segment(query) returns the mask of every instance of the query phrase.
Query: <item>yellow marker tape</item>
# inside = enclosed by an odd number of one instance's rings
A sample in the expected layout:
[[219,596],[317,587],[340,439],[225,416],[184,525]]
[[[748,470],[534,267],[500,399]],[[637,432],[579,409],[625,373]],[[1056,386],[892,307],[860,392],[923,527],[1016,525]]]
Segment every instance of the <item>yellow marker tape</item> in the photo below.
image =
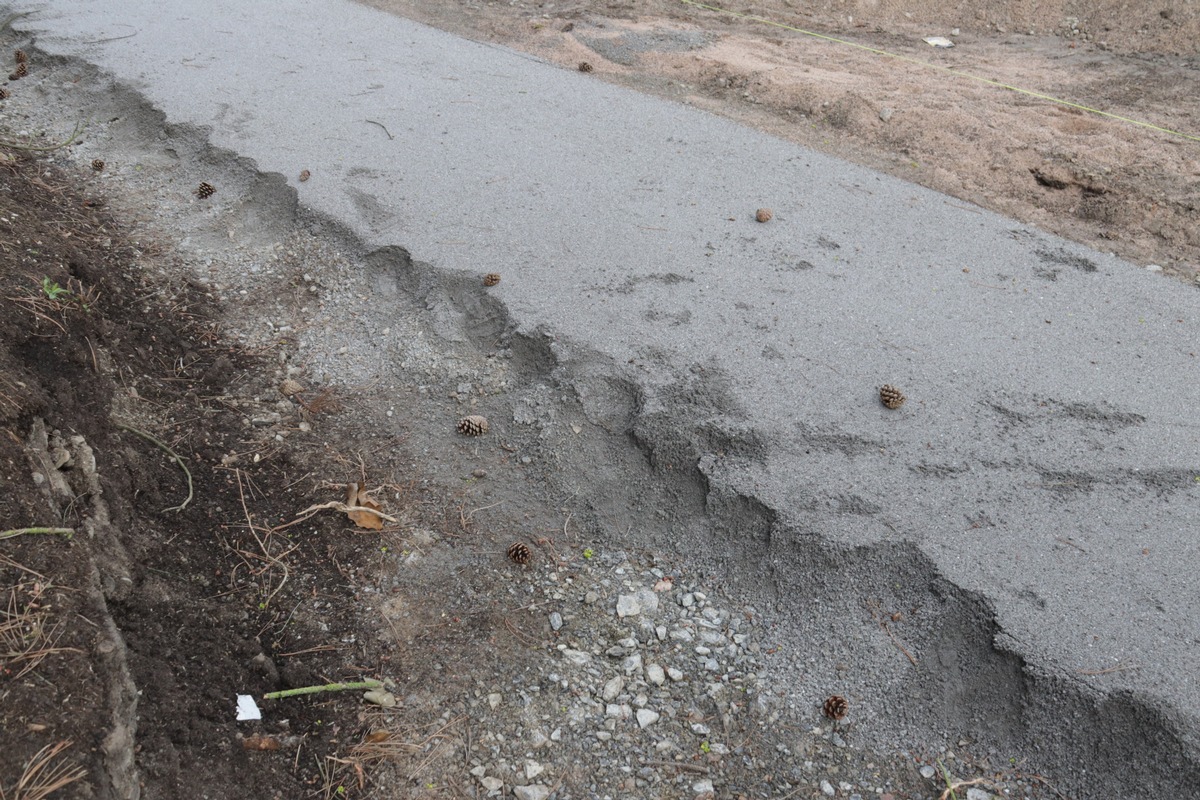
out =
[[1139,120],[1115,114],[1001,82],[985,78],[955,69],[831,36],[803,29],[756,15],[732,11],[692,0],[679,0],[684,4],[743,19],[754,21],[800,33],[812,37],[843,45],[940,71],[1064,106],[1194,141],[1200,142],[1200,137]]

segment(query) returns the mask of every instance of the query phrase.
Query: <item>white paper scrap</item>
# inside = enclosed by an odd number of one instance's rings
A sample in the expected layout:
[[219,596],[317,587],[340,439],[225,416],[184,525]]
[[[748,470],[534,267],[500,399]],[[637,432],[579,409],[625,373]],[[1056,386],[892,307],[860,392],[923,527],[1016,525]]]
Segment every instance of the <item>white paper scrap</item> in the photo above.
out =
[[236,719],[239,721],[248,720],[261,720],[261,714],[254,699],[251,695],[237,695],[237,715]]
[[933,36],[929,37],[926,37],[922,40],[935,47],[944,48],[954,47],[954,43],[950,40],[944,37],[938,36]]

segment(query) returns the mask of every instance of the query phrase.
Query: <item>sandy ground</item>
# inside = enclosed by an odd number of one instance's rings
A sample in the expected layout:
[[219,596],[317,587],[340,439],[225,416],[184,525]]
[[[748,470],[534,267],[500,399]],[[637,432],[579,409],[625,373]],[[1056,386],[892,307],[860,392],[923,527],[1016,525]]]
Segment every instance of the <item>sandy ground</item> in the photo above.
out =
[[[899,176],[1085,244],[1189,280],[1200,278],[1200,94],[1197,90],[1200,7],[1182,3],[1089,3],[975,2],[969,12],[950,0],[908,5],[874,1],[807,3],[770,0],[726,14],[690,3],[661,0],[633,3],[479,3],[454,1],[368,0],[369,4],[478,40],[497,42],[571,67],[587,63],[597,77],[701,107],[813,148]],[[1016,87],[1182,134],[1167,133],[999,87],[967,76]],[[928,36],[950,37],[956,47],[938,50],[921,41]]]

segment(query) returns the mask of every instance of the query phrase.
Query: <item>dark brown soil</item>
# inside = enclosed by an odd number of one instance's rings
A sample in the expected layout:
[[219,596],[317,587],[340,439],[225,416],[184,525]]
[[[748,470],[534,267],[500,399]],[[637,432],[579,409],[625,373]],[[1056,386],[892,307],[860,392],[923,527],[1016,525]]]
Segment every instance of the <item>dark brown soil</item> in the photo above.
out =
[[[48,160],[9,150],[0,178],[0,458],[0,530],[70,528],[74,534],[25,532],[0,541],[0,796],[33,797],[55,777],[34,769],[44,748],[61,747],[51,760],[72,783],[55,797],[129,797],[138,795],[149,798],[210,797],[292,798],[323,794],[325,757],[360,733],[359,703],[339,703],[337,693],[289,702],[287,719],[268,730],[235,721],[235,696],[361,677],[376,670],[367,653],[328,642],[355,642],[354,589],[339,567],[378,547],[379,538],[362,539],[330,513],[280,531],[277,527],[317,500],[340,499],[320,487],[319,454],[299,454],[248,423],[256,408],[283,400],[276,390],[256,383],[260,354],[244,353],[223,342],[211,302],[194,286],[148,278],[168,258],[152,244],[134,241],[80,174],[66,172]],[[35,464],[31,442],[43,423],[53,464]],[[184,471],[148,435],[178,453],[191,471],[194,498],[178,511],[189,491]],[[62,477],[75,495],[64,503],[51,488]],[[319,619],[299,607],[315,599],[329,605]],[[354,474],[359,468],[346,462],[331,471]],[[84,444],[94,453],[95,470],[89,469]]]

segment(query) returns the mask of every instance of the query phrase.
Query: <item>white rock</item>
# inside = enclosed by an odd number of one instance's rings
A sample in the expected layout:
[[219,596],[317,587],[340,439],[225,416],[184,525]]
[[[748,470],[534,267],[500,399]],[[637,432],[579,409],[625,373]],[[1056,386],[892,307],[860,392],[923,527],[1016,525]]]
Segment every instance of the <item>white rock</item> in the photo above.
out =
[[686,608],[694,605],[695,599],[694,595],[690,593],[683,595],[680,600],[681,605]]
[[561,616],[558,612],[552,612],[549,616],[549,622],[552,630],[557,631],[561,629],[563,625],[563,620]]
[[485,776],[488,768],[484,765],[479,765],[469,770],[469,774],[475,777],[480,778]]
[[641,653],[636,653],[623,660],[622,665],[624,672],[628,675],[641,671],[643,663]]
[[995,800],[995,796],[987,791],[975,787],[967,789],[967,800]]
[[632,594],[620,595],[617,602],[616,610],[618,617],[636,616],[644,612],[652,613],[658,610],[658,595],[651,590],[642,588]]
[[586,652],[568,648],[562,651],[564,658],[573,663],[581,666],[590,662],[592,655]]
[[919,772],[922,777],[928,779],[933,779],[936,774],[936,770],[931,765],[923,765],[919,768]]
[[660,714],[650,709],[639,709],[636,714],[639,727],[645,728],[654,723],[660,719]]
[[606,704],[605,713],[606,717],[619,718],[624,716],[623,709],[626,707],[621,704],[613,703]]
[[527,779],[531,780],[541,774],[545,771],[545,767],[538,762],[531,760],[527,760],[525,764],[525,774]]
[[1148,271],[1155,272],[1159,272],[1163,271],[1163,267],[1159,265],[1155,264],[1149,264],[1144,268]]
[[479,778],[480,784],[489,792],[497,791],[503,787],[503,780],[497,777],[485,776]]
[[520,800],[546,800],[550,794],[549,788],[539,785],[531,785],[529,786],[520,786],[514,788],[514,796]]
[[714,791],[713,783],[711,779],[705,779],[697,780],[692,786],[693,791],[697,794],[712,794]]
[[646,679],[652,684],[660,686],[665,682],[665,673],[662,667],[657,664],[651,664],[646,667]]
[[610,702],[619,696],[624,687],[624,678],[621,676],[616,676],[605,683],[602,692],[602,699],[607,702]]
[[832,784],[826,780],[822,780],[820,783],[820,788],[823,794],[831,797],[835,795],[836,791]]
[[684,675],[681,670],[673,667],[667,667],[667,676],[673,681],[683,681]]
[[487,695],[487,701],[490,708],[494,710],[499,706],[502,701],[502,695],[499,693],[491,693]]

